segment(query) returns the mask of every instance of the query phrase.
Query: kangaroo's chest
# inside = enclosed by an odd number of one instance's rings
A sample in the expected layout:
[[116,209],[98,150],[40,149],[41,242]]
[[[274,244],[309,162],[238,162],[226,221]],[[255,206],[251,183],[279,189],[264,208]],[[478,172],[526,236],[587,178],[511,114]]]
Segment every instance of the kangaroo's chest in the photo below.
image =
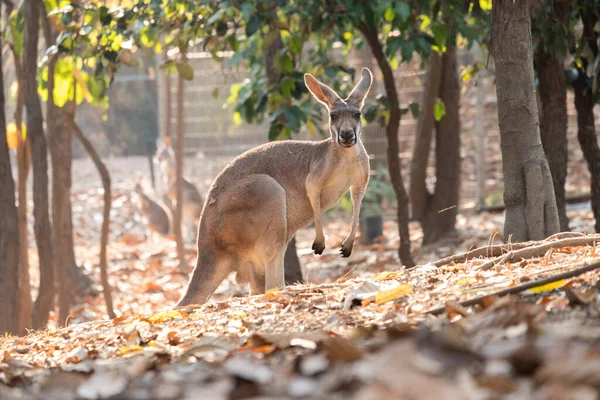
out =
[[336,204],[357,179],[359,171],[353,170],[341,170],[336,173],[331,175],[327,180],[321,191],[321,205],[323,210],[327,210]]

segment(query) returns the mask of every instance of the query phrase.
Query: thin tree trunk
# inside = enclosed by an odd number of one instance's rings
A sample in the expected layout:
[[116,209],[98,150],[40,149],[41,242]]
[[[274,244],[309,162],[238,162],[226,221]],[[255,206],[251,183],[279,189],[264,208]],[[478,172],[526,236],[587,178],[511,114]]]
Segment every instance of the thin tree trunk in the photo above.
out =
[[397,210],[398,226],[400,239],[399,256],[402,263],[408,268],[415,266],[411,253],[411,246],[409,234],[408,196],[404,187],[399,156],[398,130],[400,125],[401,113],[399,100],[392,69],[387,58],[384,53],[382,45],[379,40],[377,30],[363,26],[359,27],[365,37],[383,75],[384,85],[390,106],[390,117],[386,129],[386,134],[388,145],[387,151],[388,165],[390,176],[397,200]]
[[48,193],[48,171],[47,146],[43,128],[43,118],[40,101],[37,92],[37,56],[39,32],[40,7],[38,1],[26,1],[25,6],[24,48],[23,61],[23,80],[24,100],[27,113],[27,122],[28,134],[31,145],[32,165],[33,173],[34,229],[38,251],[40,270],[40,284],[38,296],[34,304],[32,318],[32,326],[36,329],[44,328],[48,320],[49,313],[52,308],[54,299],[54,255],[52,239],[52,231],[50,223]]
[[[54,102],[54,80],[56,57],[51,57],[48,63],[48,99],[46,103],[46,125],[48,144],[51,153],[52,171],[52,220],[53,226],[55,281],[58,294],[58,302],[59,310],[57,323],[60,327],[66,323],[69,313],[70,299],[66,277],[66,271],[68,267],[74,264],[74,260],[69,260],[69,239],[72,235],[72,227],[69,223],[71,210],[70,196],[71,192],[71,137],[64,127],[65,110],[58,110]],[[44,36],[47,48],[55,43],[56,37],[52,30],[45,12],[44,3],[40,2]],[[74,108],[74,104],[66,103],[65,108],[69,107]]]
[[434,194],[430,202],[422,225],[424,234],[423,244],[433,243],[444,236],[452,234],[455,230],[456,219],[458,212],[460,181],[460,85],[459,81],[455,47],[448,47],[442,58],[442,80],[440,88],[440,98],[445,106],[446,114],[436,125],[436,180]]
[[[177,76],[177,109],[176,113],[177,121],[175,158],[176,164],[176,202],[173,217],[173,232],[175,237],[177,253],[180,268],[186,265],[185,256],[185,251],[181,226],[182,222],[183,202],[183,196],[182,179],[183,171],[184,125],[184,79],[179,73]],[[185,54],[182,53],[182,61],[186,60]]]
[[541,112],[544,117],[540,121],[540,131],[542,143],[552,176],[553,185],[559,218],[561,231],[569,231],[566,209],[565,183],[566,181],[568,156],[567,137],[566,81],[563,65],[563,61],[544,51],[541,45],[536,54],[536,63],[539,82],[539,91],[541,102]]
[[515,242],[531,240],[540,240],[560,230],[551,173],[542,148],[539,125],[534,83],[533,60],[529,6],[529,2],[506,0],[497,0],[493,3],[492,16],[493,32],[492,36],[496,66],[498,109],[504,176],[504,201],[506,208],[504,235],[505,240]]
[[[171,73],[168,71],[164,77],[164,88],[165,102],[164,123],[163,132],[164,138],[168,138],[170,147],[172,144],[172,106],[171,77]],[[169,60],[165,52],[165,61]]]
[[[555,56],[550,48],[550,53],[546,52],[543,42],[538,44],[538,49],[535,55],[535,66],[539,82],[539,92],[541,103],[540,131],[542,143],[552,176],[554,190],[560,224],[560,231],[569,231],[569,223],[566,211],[565,183],[567,174],[568,154],[567,127],[567,91],[564,67],[564,60]],[[553,18],[557,19],[559,23],[565,23],[569,12],[569,0],[560,0],[553,3]],[[545,19],[539,23],[546,23],[547,15],[540,15],[538,19]]]
[[416,140],[411,163],[410,188],[411,216],[418,221],[423,221],[427,210],[431,195],[427,189],[426,185],[427,169],[431,147],[434,124],[434,106],[439,93],[442,68],[442,58],[437,52],[433,52],[430,56],[428,63],[427,74],[423,96],[422,108],[420,114]]
[[[277,65],[276,58],[279,53],[283,48],[283,43],[277,27],[274,23],[271,23],[269,32],[277,32],[272,43],[266,44],[264,48],[266,73],[267,78],[270,85],[274,85],[279,82],[281,75],[275,66]],[[286,250],[284,258],[284,272],[286,285],[304,281],[303,280],[300,261],[297,255],[296,240],[294,236],[288,244]],[[271,15],[276,16],[277,1],[273,0],[267,0],[267,5],[272,11]],[[271,22],[276,22],[272,20]]]
[[17,210],[15,204],[15,186],[12,173],[7,141],[5,112],[4,81],[2,70],[2,61],[0,57],[0,293],[2,293],[2,301],[0,301],[0,334],[8,333],[13,334],[19,334],[20,328],[20,294],[19,277],[20,273],[19,254],[19,238]]
[[589,169],[591,176],[591,183],[590,181],[592,211],[595,219],[595,231],[600,233],[600,148],[597,141],[593,109],[595,104],[592,90],[583,79],[579,79],[573,84],[575,96],[575,106],[577,113],[578,139]]
[[[595,103],[594,94],[591,87],[587,82],[585,71],[587,67],[587,62],[583,59],[584,65],[578,71],[579,75],[577,79],[573,84],[575,96],[575,107],[577,112],[578,140],[587,163],[591,176],[591,183],[590,181],[592,211],[595,219],[595,228],[596,232],[600,232],[600,149],[596,135],[594,115],[593,111]],[[599,50],[597,42],[598,35],[595,29],[599,19],[596,14],[584,9],[582,13],[583,27],[583,39],[587,40],[587,44],[593,53],[595,58],[598,56]],[[579,2],[582,7],[585,3],[581,0]]]
[[109,318],[115,318],[116,316],[114,312],[111,289],[108,278],[107,265],[107,249],[110,220],[110,212],[112,203],[111,182],[109,172],[91,143],[85,136],[76,123],[74,117],[66,119],[66,124],[69,128],[70,133],[79,140],[94,163],[100,175],[102,181],[104,193],[103,221],[101,234],[100,253],[100,270],[101,280],[107,311]]
[[24,94],[23,90],[22,69],[21,59],[11,46],[18,88],[16,106],[14,115],[14,119],[19,142],[17,149],[18,189],[18,210],[19,231],[20,291],[20,302],[21,306],[19,320],[19,333],[24,334],[27,328],[31,326],[32,310],[33,304],[31,294],[30,274],[29,270],[28,237],[27,212],[27,180],[30,167],[31,157],[28,138],[23,139],[22,133]]

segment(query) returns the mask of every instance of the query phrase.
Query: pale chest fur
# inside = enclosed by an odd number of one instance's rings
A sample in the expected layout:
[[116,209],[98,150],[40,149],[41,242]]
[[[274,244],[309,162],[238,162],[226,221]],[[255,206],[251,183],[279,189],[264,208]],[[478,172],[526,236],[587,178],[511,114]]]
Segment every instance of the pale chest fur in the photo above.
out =
[[352,186],[365,179],[368,174],[368,162],[363,162],[358,160],[354,160],[346,163],[340,163],[338,167],[330,174],[323,186],[321,192],[321,205],[323,210],[326,210],[334,206],[347,191]]

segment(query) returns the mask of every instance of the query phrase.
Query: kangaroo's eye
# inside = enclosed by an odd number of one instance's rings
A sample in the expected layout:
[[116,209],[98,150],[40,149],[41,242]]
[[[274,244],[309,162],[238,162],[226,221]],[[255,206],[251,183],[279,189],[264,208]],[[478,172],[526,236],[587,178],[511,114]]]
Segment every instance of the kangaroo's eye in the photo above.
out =
[[361,119],[361,113],[356,113],[353,115],[354,119],[359,120]]
[[333,122],[337,120],[338,119],[338,115],[336,114],[331,113],[330,116],[331,121]]

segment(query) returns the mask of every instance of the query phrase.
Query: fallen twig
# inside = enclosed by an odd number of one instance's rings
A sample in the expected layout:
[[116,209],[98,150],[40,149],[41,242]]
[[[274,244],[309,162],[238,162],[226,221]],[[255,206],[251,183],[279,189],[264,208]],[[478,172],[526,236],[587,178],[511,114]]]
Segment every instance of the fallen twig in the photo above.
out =
[[501,256],[508,252],[525,249],[535,248],[539,249],[543,246],[547,246],[544,252],[551,248],[559,248],[567,246],[579,246],[588,245],[596,241],[600,241],[600,235],[596,235],[584,236],[583,234],[574,232],[563,232],[551,236],[542,241],[534,241],[501,245],[486,246],[479,248],[460,254],[447,257],[432,263],[438,267],[454,263],[461,263],[471,259],[482,257],[496,257]]
[[[564,279],[568,279],[600,268],[600,262],[596,262],[576,269],[548,277],[500,290],[499,291],[457,303],[463,307],[467,307],[475,305],[479,303],[483,300],[490,297],[495,296],[501,297],[510,294],[518,293],[529,289],[551,283]],[[435,308],[423,313],[427,314],[438,315],[442,313],[446,310],[446,306]]]
[[580,246],[593,244],[597,241],[600,241],[600,237],[596,236],[589,236],[591,237],[570,238],[546,242],[542,242],[541,244],[511,251],[493,260],[487,262],[477,268],[478,270],[483,271],[487,270],[499,264],[517,260],[534,258],[543,256],[549,249],[558,249],[569,246]]

